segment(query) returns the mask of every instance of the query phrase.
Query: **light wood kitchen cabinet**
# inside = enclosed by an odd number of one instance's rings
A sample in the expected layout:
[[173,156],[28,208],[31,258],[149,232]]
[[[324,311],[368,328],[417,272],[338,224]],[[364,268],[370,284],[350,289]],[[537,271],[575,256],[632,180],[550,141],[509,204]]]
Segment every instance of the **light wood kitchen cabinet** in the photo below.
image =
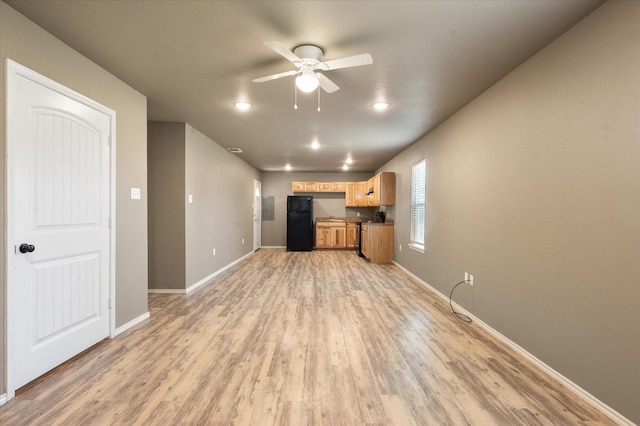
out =
[[359,236],[358,233],[358,227],[357,223],[347,223],[346,228],[346,248],[354,248],[358,246],[358,241]]
[[368,206],[367,195],[367,182],[349,182],[345,183],[345,207],[364,207]]
[[368,182],[368,191],[372,191],[372,193],[368,195],[368,206],[386,206],[395,204],[395,173],[391,172],[382,172],[373,176]]
[[339,223],[331,222],[316,222],[316,248],[346,248],[346,224],[343,222]]
[[366,180],[361,182],[354,182],[354,202],[353,206],[358,207],[364,207],[368,206],[367,195],[368,190]]
[[355,207],[355,182],[346,182],[345,185],[345,206],[348,207]]
[[317,191],[320,192],[332,192],[332,183],[330,182],[317,182]]
[[342,226],[337,226],[331,227],[330,237],[331,239],[331,243],[333,248],[346,248],[346,225],[343,224]]
[[345,192],[346,186],[345,182],[331,182],[331,191],[334,192]]
[[387,224],[362,224],[362,233],[361,250],[364,256],[372,263],[384,264],[393,262],[393,247],[394,229],[393,225]]
[[367,256],[369,248],[368,245],[369,245],[368,230],[368,225],[364,224],[362,224],[361,234],[360,249],[361,253],[367,258],[369,258],[369,256]]
[[345,192],[345,182],[304,182],[292,181],[292,192]]
[[326,226],[322,223],[316,223],[316,248],[328,248],[330,237],[329,238],[330,231],[329,226]]

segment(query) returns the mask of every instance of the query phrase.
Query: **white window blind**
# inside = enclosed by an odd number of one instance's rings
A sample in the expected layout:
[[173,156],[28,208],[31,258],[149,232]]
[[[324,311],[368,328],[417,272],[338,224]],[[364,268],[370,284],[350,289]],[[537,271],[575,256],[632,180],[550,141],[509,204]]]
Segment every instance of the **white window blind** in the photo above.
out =
[[411,244],[416,248],[424,250],[425,238],[425,204],[426,182],[426,160],[422,160],[412,167],[411,194]]

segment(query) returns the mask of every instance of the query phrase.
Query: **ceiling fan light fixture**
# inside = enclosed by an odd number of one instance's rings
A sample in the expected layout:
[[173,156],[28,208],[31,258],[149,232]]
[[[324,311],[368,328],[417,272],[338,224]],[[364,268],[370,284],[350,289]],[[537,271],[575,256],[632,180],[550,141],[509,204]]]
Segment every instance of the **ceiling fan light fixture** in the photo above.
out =
[[301,74],[296,78],[295,83],[298,89],[305,93],[309,93],[317,89],[319,85],[319,81],[318,79],[311,70],[303,70]]

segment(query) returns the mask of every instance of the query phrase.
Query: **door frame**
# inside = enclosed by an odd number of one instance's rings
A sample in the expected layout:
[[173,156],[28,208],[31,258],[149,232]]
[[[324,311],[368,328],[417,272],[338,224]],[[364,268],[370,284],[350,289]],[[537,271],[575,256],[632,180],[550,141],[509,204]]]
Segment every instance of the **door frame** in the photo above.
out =
[[[254,216],[253,225],[253,251],[260,249],[262,244],[261,236],[262,224],[262,193],[261,182],[255,179],[254,178],[253,199],[252,203]],[[260,232],[259,243],[256,248],[256,228],[259,228]],[[256,200],[259,196],[259,205],[256,205]],[[259,220],[256,222],[256,214]],[[259,191],[259,194],[255,193]]]
[[14,223],[15,184],[14,173],[15,165],[13,160],[16,147],[20,143],[16,139],[14,127],[16,122],[15,115],[15,89],[16,79],[20,77],[26,78],[49,89],[107,115],[110,119],[110,125],[109,192],[109,257],[108,262],[109,277],[108,281],[109,291],[108,307],[109,311],[109,339],[116,335],[115,323],[115,245],[116,225],[115,206],[116,118],[115,111],[53,80],[7,58],[5,67],[6,73],[6,134],[5,187],[6,193],[5,198],[6,224],[5,249],[4,262],[6,267],[5,282],[6,287],[5,314],[6,319],[4,332],[6,337],[5,356],[5,380],[7,401],[15,397],[14,372],[14,311],[15,285],[13,272],[16,246]]

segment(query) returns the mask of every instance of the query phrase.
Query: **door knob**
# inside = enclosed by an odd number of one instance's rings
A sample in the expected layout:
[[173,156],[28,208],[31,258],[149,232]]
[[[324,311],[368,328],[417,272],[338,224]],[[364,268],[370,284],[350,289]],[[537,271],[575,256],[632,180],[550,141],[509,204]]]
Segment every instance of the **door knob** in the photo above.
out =
[[35,251],[35,246],[30,244],[24,243],[19,246],[19,250],[21,253],[25,253],[29,252],[30,253]]

